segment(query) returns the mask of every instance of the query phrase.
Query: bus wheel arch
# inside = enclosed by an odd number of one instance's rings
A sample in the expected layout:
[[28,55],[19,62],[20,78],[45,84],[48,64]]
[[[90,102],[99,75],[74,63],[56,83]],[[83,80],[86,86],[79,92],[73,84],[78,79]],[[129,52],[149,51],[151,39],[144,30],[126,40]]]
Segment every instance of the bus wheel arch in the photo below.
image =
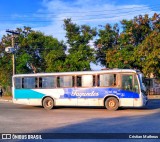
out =
[[119,107],[119,99],[115,96],[107,96],[104,100],[104,105],[106,108],[107,109],[111,111],[114,111],[118,109]]
[[54,99],[52,97],[48,96],[47,96],[43,98],[42,101],[42,105],[45,109],[50,110],[54,107]]

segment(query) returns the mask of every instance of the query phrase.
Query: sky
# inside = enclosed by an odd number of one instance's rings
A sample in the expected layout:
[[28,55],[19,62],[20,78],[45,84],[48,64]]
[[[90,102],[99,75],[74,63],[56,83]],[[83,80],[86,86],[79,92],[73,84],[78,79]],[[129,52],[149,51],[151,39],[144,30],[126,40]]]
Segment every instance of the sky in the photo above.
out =
[[59,40],[65,40],[65,33],[63,24],[63,20],[67,18],[71,18],[73,22],[79,25],[87,24],[92,27],[103,28],[107,23],[111,24],[118,23],[123,19],[133,19],[134,16],[148,14],[152,16],[154,12],[160,13],[160,4],[159,0],[0,0],[0,38],[6,34],[6,29],[14,30],[17,28],[21,28],[25,26],[29,26],[34,30],[40,31],[47,35],[51,35]]
[[92,27],[96,27],[97,29],[102,28],[108,23],[112,25],[112,24],[119,23],[123,19],[129,20],[134,18],[135,16],[148,14],[151,17],[155,12],[159,14],[160,12],[160,0],[0,0],[0,41],[2,36],[6,34],[6,29],[14,30],[17,28],[22,28],[25,26],[29,26],[34,30],[43,32],[46,35],[51,35],[56,38],[60,41],[63,40],[65,41],[65,33],[63,23],[63,19],[71,18],[73,22],[77,24],[77,25],[81,25],[86,24]]

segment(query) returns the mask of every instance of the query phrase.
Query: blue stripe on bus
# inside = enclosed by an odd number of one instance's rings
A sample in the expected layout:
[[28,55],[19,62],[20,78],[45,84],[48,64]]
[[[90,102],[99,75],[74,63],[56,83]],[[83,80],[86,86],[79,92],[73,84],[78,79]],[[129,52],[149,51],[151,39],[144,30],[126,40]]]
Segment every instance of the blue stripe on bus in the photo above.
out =
[[44,97],[46,95],[32,90],[30,89],[15,89],[14,94],[15,99],[32,99],[30,98],[35,99],[39,99]]
[[[62,95],[61,93],[60,98],[60,99],[75,98],[103,98],[108,95],[114,95],[118,97],[119,98],[138,98],[140,97],[138,93],[132,92],[127,90],[123,90],[118,88],[88,88],[90,89],[84,88],[68,88],[64,89],[61,90],[64,90],[64,94]],[[15,99],[39,99],[44,97],[48,93],[44,94],[30,89],[15,89],[14,95],[15,93]],[[46,91],[47,93],[47,88]],[[54,97],[54,94],[53,95]]]

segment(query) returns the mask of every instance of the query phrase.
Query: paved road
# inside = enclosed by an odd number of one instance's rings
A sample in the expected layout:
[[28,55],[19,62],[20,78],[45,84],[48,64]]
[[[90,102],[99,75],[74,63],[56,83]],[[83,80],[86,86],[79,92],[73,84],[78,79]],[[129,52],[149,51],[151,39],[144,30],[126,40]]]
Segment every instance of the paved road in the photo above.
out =
[[160,100],[150,100],[146,108],[132,109],[123,109],[116,111],[109,111],[104,108],[83,108],[61,107],[48,111],[40,107],[36,107],[21,105],[14,104],[10,102],[0,102],[0,132],[3,133],[160,133]]

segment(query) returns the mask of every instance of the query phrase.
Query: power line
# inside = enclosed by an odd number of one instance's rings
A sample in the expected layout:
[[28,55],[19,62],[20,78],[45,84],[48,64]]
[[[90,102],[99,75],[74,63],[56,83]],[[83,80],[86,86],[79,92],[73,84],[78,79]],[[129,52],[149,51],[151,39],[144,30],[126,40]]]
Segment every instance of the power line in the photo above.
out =
[[[81,16],[77,17],[79,16],[75,17],[78,19],[74,19],[71,20],[75,22],[78,21],[84,21],[99,20],[104,20],[102,19],[106,20],[109,19],[113,18],[112,19],[124,16],[130,16],[129,13],[135,12],[137,11],[133,11],[131,12],[123,13],[117,16],[109,16],[108,14],[108,16],[104,14],[105,15],[91,15],[94,16],[100,16],[98,17],[89,17],[87,18],[86,16],[86,20],[85,18],[84,20],[85,16]],[[16,19],[14,20],[15,19],[11,20],[13,19],[9,20],[8,19],[4,20],[0,20],[0,21],[7,22],[32,22],[47,23],[54,21],[52,20],[60,21],[64,21],[62,20],[69,18],[74,18],[72,17],[62,17],[65,19],[59,19],[57,18],[57,20],[56,19],[56,18],[51,18],[50,20],[39,20],[37,19],[33,20],[35,19],[31,20],[27,19],[28,20],[18,20]],[[142,13],[145,14],[150,13],[153,11],[148,12],[148,11]],[[79,19],[77,18],[81,18]]]
[[[90,13],[99,12],[108,12],[106,11],[114,13],[112,12],[118,12],[116,11],[119,10],[127,10],[127,9],[131,10],[131,8],[121,8],[121,9],[117,9],[111,10],[113,9],[109,10],[101,10],[93,11],[89,11],[83,12],[85,11],[77,12],[78,11],[74,12],[68,12],[58,13],[59,14],[63,14],[63,13],[67,14],[68,13],[73,14],[71,13],[76,14],[74,13],[78,14],[77,13],[83,14],[88,13],[92,12]],[[154,5],[156,6],[153,5],[149,7],[147,6],[142,6],[144,7],[139,6],[135,7],[132,7],[133,12],[138,11],[145,10],[145,9],[148,10],[148,8],[159,8],[160,6],[160,5]],[[39,19],[40,18],[44,18],[43,17],[39,17],[39,15],[44,15],[46,18],[46,15],[57,16],[57,13],[56,14],[52,13],[35,13],[37,14],[32,15],[36,17],[37,15]],[[26,17],[31,15],[25,15],[25,13],[23,13],[23,17],[26,18],[28,18]],[[0,14],[0,17],[7,17],[7,16],[10,17],[10,16],[6,15],[2,15],[2,16]],[[139,10],[137,9],[135,10],[134,8],[139,8]],[[11,15],[12,18],[14,15],[15,14]],[[91,15],[85,15],[88,16],[93,16]],[[121,12],[119,11],[118,11],[119,14]],[[123,12],[127,12],[129,11],[125,11]],[[15,15],[16,17],[16,14]]]
[[[59,12],[63,11],[64,12],[59,14],[61,14],[65,13],[65,14],[69,13],[73,14],[71,13],[81,13],[79,14],[84,13],[88,13],[92,12],[90,13],[99,12],[106,12],[104,11],[108,12],[106,11],[111,12],[119,10],[125,10],[129,9],[130,10],[132,8],[132,9],[137,8],[143,9],[144,8],[153,8],[158,7],[158,9],[160,5],[149,5],[151,6],[145,5],[137,5],[139,6],[130,7],[126,8],[125,7],[121,8],[116,8],[115,10],[115,7],[113,11],[113,9],[107,10],[93,10],[83,11],[81,10],[83,9],[79,9],[82,11],[77,11],[78,10],[74,11],[64,11],[67,9],[58,9]],[[52,12],[39,12],[35,13],[40,15],[41,14],[55,14]],[[33,14],[33,12],[23,12],[23,14]],[[126,5],[129,6],[131,5]],[[56,13],[55,15],[57,15]]]
[[[134,12],[134,13],[140,11],[145,10],[147,11],[143,11],[143,15],[144,13],[155,12],[153,11],[148,11],[148,8],[152,7],[156,8],[160,6],[158,5],[153,5],[149,7],[147,6],[142,6],[144,7],[138,6],[132,7],[135,8],[142,8],[140,9],[136,9],[138,10],[132,9],[129,11],[124,11],[120,13],[119,11],[118,12],[118,13],[117,12],[117,10],[122,10],[130,9],[131,8],[127,8],[113,10],[112,9],[112,14],[118,14],[120,15],[116,16],[110,16],[110,14],[106,13],[96,14],[92,15],[82,15],[82,14],[88,13],[90,12],[94,13],[92,12],[100,12],[111,11],[111,10],[103,10],[95,11],[81,12],[82,16],[76,15],[71,15],[67,16],[67,14],[65,17],[57,16],[57,14],[50,15],[50,16],[46,17],[46,15],[51,14],[53,13],[45,13],[45,15],[44,15],[46,20],[42,19],[44,18],[40,16],[36,17],[34,17],[36,15],[33,15],[33,17],[30,16],[29,15],[23,16],[23,19],[0,19],[0,21],[5,22],[20,22],[26,24],[27,22],[34,23],[32,22],[37,23],[49,23],[53,21],[54,20],[59,21],[63,21],[65,19],[70,18],[74,18],[74,17],[77,19],[73,19],[71,20],[75,22],[78,21],[82,21],[105,20],[112,18],[116,18],[124,16],[128,16]],[[56,17],[49,17],[51,16],[55,16]],[[96,18],[94,17],[95,15],[96,17]],[[47,19],[51,18],[50,19],[50,20]],[[86,17],[89,16],[88,18]],[[78,13],[77,11],[76,13]],[[18,16],[17,18],[19,18]],[[37,16],[37,13],[36,14]]]
[[[85,15],[88,16],[96,16],[96,18],[94,17],[88,17],[88,18],[84,16],[76,16],[77,19],[72,19],[73,22],[80,21],[88,21],[103,20],[107,21],[108,20],[121,17],[123,18],[125,15],[125,19],[126,17],[131,15],[130,13],[136,12],[138,11],[142,11],[142,9],[137,9],[139,10],[131,10],[127,12],[123,12],[115,16],[110,16],[108,13],[104,14],[96,15],[98,14],[94,15]],[[48,19],[44,20],[34,19],[34,17],[31,18],[34,20],[26,19],[20,19],[22,20],[18,19],[20,20],[16,19],[15,20],[13,19],[0,19],[0,21],[5,22],[20,22],[26,25],[27,23],[27,26],[29,21],[30,24],[28,25],[33,25],[35,23],[40,23],[42,24],[51,23],[53,20],[60,21],[62,21],[65,19],[58,19],[57,17],[57,20],[56,19],[55,17],[51,18],[50,19],[49,21]],[[144,13],[149,13],[154,11],[148,11],[147,8],[145,12],[144,10]],[[73,18],[74,16],[70,17],[63,17],[67,19],[68,18]],[[36,26],[30,26],[33,28],[38,27]],[[102,11],[104,11],[103,9]],[[45,25],[41,25],[43,26]],[[59,34],[61,34],[60,32]],[[113,15],[113,12],[112,13]],[[142,16],[142,13],[141,14]],[[39,28],[39,25],[38,26]]]
[[[138,10],[136,11],[131,11],[122,13],[119,15],[118,16],[104,17],[103,16],[109,16],[109,14],[94,15],[89,15],[81,16],[76,16],[76,19],[78,17],[78,18],[82,18],[83,17],[84,19],[85,16],[102,16],[103,17],[97,17],[99,18],[98,19],[104,18],[111,18],[124,16],[129,15],[129,13],[135,12],[139,11]],[[50,22],[56,18],[51,18],[51,20],[41,20],[35,19],[35,21],[32,17],[33,21],[29,19],[26,20],[22,19],[24,20],[20,20],[14,19],[16,20],[12,19],[1,19],[0,21],[6,21],[17,22],[15,21],[20,22],[22,21],[23,23],[23,21],[26,22],[24,21],[29,22]],[[60,18],[65,18],[61,20],[60,19],[57,21],[63,21],[64,19],[71,18],[75,17],[75,16],[69,17],[65,16],[67,17],[56,17],[58,18],[56,19]],[[142,13],[146,13],[153,12],[151,11],[147,12],[149,11],[145,11]],[[77,21],[80,20],[82,19],[77,19]],[[96,18],[93,17],[93,19],[96,19]],[[92,19],[91,17],[88,18],[91,19]],[[28,20],[30,21],[27,21]]]
[[[116,9],[112,10],[114,9],[108,10],[104,10],[90,11],[85,11],[87,12],[83,11],[79,11],[81,12],[76,11],[75,13],[75,11],[71,12],[67,12],[67,10],[65,13],[65,11],[62,13],[69,14],[67,13],[73,14],[78,13],[83,14],[88,13],[92,13],[97,12],[95,13],[100,12],[113,12],[119,10],[125,10],[129,9],[130,11],[131,8],[118,8],[120,9]],[[160,5],[151,5],[153,6],[148,7],[150,6],[146,6],[140,7],[142,6],[132,7],[133,10],[135,8],[140,8],[141,10],[151,8],[159,8],[160,6]],[[40,14],[52,14],[54,13],[37,13]],[[57,15],[57,14],[53,14],[55,15]],[[60,12],[59,14],[61,14]]]
[[[126,14],[116,16],[112,17],[114,16],[106,17],[100,17],[94,18],[80,19],[72,19],[73,22],[80,21],[86,21],[99,20],[106,20],[106,21],[112,18],[116,18],[124,16],[126,16],[124,17],[128,16],[128,13]],[[37,23],[35,22],[41,23],[52,22],[50,21],[42,21],[44,20],[40,21],[26,21],[23,20],[19,21],[20,22],[32,22]],[[27,24],[29,27],[35,28],[40,26],[41,25],[35,26],[30,26]],[[60,32],[62,33],[57,32],[57,34],[63,34],[66,32]],[[18,20],[14,21],[11,22],[16,22],[17,21],[18,22]],[[56,20],[59,21],[64,21],[62,20]],[[33,23],[30,24],[33,25]],[[25,24],[27,23],[23,23]]]

